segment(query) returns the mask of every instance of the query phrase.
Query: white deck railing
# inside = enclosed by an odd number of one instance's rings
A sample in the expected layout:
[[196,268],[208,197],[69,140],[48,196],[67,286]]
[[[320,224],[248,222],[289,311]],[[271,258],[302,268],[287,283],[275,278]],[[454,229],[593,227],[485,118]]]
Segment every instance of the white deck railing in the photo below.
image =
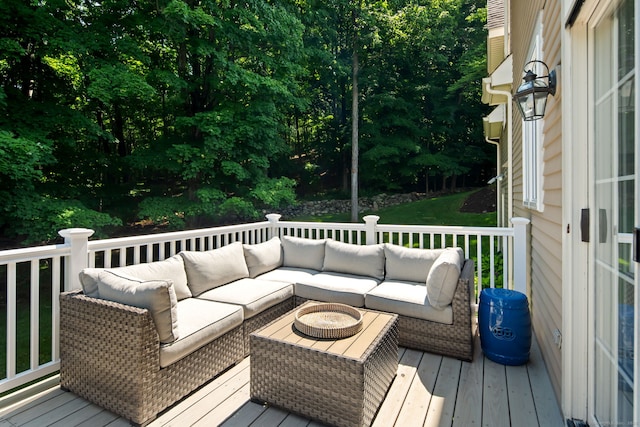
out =
[[210,250],[235,242],[251,244],[263,242],[274,236],[289,235],[316,239],[329,238],[355,244],[389,243],[421,248],[462,247],[467,258],[473,258],[476,264],[476,299],[482,287],[503,286],[524,291],[526,276],[526,228],[529,221],[521,218],[512,219],[514,228],[398,225],[378,224],[378,216],[366,216],[363,223],[324,223],[279,221],[280,215],[270,214],[263,222],[186,231],[90,241],[93,230],[83,229],[69,229],[59,232],[65,239],[65,244],[0,251],[0,309],[0,342],[0,394],[56,372],[59,368],[59,295],[61,291],[79,288],[78,274],[84,267],[115,267],[165,259],[183,250]]

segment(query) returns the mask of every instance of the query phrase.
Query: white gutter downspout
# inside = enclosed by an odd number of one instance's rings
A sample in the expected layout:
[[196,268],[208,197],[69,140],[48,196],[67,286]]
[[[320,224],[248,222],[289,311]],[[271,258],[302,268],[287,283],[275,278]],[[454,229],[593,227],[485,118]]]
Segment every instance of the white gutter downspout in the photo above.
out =
[[[501,201],[501,188],[500,181],[497,181],[496,184],[497,188],[496,195],[496,204],[497,210],[498,228],[503,226],[502,214]],[[485,136],[485,141],[490,144],[495,145],[497,150],[497,166],[496,175],[500,176],[501,170],[501,155],[500,146],[499,142],[494,141],[489,138]]]
[[512,95],[510,91],[495,90],[491,88],[491,82],[487,81],[485,84],[485,88],[488,93],[494,95],[501,95],[507,97],[507,127],[508,161],[508,219],[513,218],[513,179],[512,166],[513,162],[512,125]]

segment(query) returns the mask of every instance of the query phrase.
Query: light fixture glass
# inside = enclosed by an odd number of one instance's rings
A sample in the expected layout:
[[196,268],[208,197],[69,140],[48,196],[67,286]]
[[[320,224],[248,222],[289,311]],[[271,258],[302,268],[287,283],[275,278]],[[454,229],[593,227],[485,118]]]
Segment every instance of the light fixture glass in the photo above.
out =
[[536,63],[542,64],[547,69],[547,75],[539,76],[533,71],[533,67],[525,71],[524,81],[518,88],[513,97],[517,104],[522,114],[524,120],[528,121],[543,118],[546,110],[547,97],[549,94],[554,95],[556,86],[556,77],[555,70],[549,71],[548,66],[542,61],[535,60],[528,63],[525,66]]

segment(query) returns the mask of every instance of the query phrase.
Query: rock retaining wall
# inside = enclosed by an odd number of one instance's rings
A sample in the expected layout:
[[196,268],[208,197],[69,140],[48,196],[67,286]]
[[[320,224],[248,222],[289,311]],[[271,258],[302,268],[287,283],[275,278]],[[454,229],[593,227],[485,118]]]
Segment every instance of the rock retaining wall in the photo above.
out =
[[[285,221],[300,216],[315,216],[328,214],[347,213],[351,211],[351,200],[321,200],[315,201],[300,202],[296,205],[285,208],[279,211]],[[423,193],[408,193],[391,195],[381,194],[367,198],[359,198],[359,212],[367,211],[374,212],[382,208],[415,201],[422,199],[427,196]]]

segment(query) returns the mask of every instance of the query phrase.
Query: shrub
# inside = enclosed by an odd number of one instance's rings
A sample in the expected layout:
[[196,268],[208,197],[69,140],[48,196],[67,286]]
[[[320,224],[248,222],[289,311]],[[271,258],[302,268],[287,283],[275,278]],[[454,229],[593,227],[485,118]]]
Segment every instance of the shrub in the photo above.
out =
[[22,235],[26,236],[24,243],[29,244],[49,241],[58,237],[58,231],[67,228],[89,228],[95,230],[95,237],[106,237],[106,228],[122,225],[121,220],[106,214],[88,208],[78,200],[65,200],[36,195],[28,195],[17,199],[15,210],[6,213],[9,219],[6,223],[9,234]]

